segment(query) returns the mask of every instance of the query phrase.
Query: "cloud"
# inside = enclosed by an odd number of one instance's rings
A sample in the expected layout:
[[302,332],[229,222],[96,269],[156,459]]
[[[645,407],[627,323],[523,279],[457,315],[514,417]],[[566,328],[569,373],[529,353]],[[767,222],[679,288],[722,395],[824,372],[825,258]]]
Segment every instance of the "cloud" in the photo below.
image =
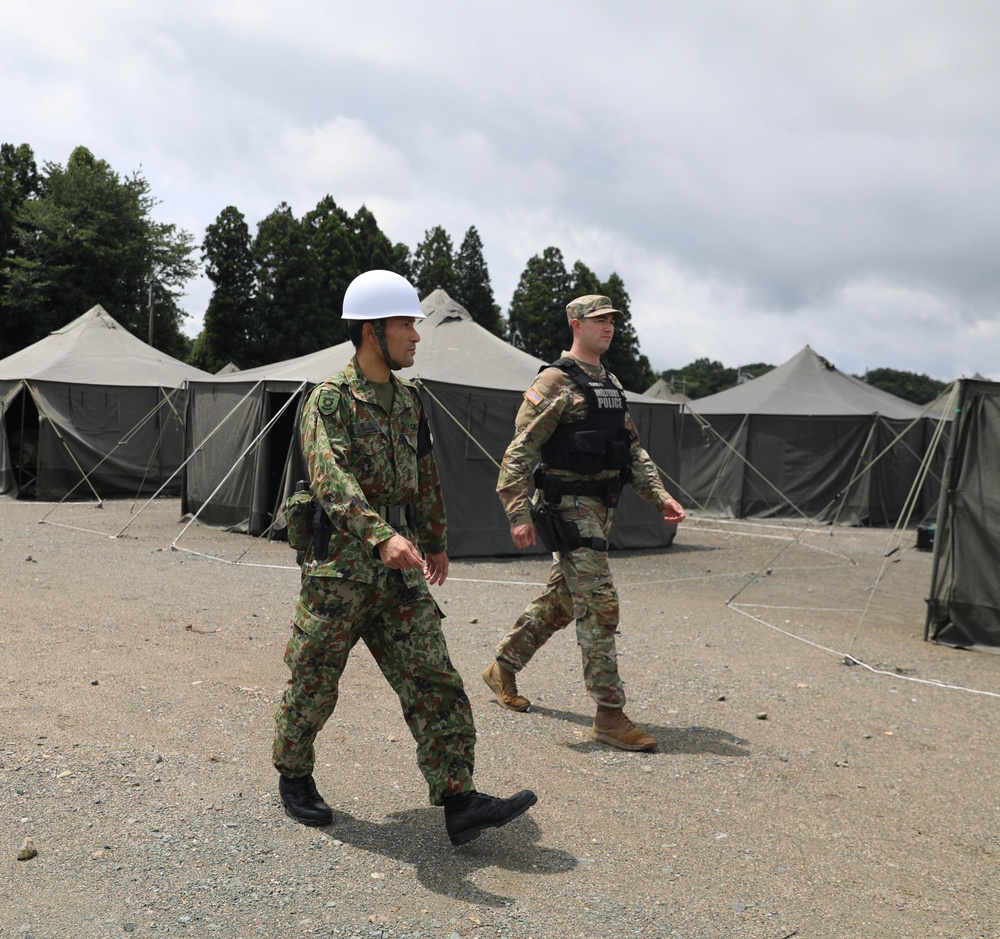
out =
[[[657,369],[677,368],[702,355],[731,364],[785,360],[807,343],[846,370],[888,366],[945,377],[989,369],[1000,357],[1000,280],[992,253],[1000,235],[1000,7],[977,0],[825,0],[802,5],[781,0],[605,4],[596,0],[509,1],[477,4],[475,16],[441,0],[348,6],[308,0],[286,5],[266,0],[181,0],[169,6],[102,0],[87,6],[50,0],[44,19],[27,3],[8,4],[0,40],[0,82],[19,91],[5,101],[5,140],[30,143],[41,160],[63,161],[81,143],[124,173],[141,167],[160,203],[158,215],[200,236],[225,205],[236,205],[253,225],[284,201],[300,216],[327,193],[350,213],[366,203],[390,238],[416,247],[426,230],[443,224],[457,244],[472,224],[480,231],[498,302],[506,306],[528,259],[552,244],[605,278],[615,270],[629,289],[641,346]],[[208,297],[204,283],[194,284],[187,302],[195,330]]]

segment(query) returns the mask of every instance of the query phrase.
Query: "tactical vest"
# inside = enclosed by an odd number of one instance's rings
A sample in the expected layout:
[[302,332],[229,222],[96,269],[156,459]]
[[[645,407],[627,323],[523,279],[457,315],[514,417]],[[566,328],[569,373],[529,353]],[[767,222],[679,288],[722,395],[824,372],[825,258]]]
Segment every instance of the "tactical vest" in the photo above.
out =
[[571,358],[561,358],[550,366],[559,368],[582,388],[586,395],[588,404],[587,416],[582,420],[559,424],[551,436],[541,447],[542,460],[548,468],[569,470],[581,475],[595,475],[604,470],[621,470],[631,465],[630,436],[625,424],[627,405],[625,394],[608,376],[603,382],[592,378]]

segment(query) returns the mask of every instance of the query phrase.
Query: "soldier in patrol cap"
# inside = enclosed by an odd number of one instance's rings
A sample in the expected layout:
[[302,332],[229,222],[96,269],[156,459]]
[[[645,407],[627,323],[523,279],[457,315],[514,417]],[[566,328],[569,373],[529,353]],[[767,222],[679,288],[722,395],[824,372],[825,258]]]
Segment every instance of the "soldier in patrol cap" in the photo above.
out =
[[419,337],[414,324],[424,318],[414,286],[398,274],[375,269],[356,277],[345,292],[343,312],[356,353],[344,370],[313,389],[301,412],[301,445],[317,507],[315,534],[303,553],[301,587],[284,659],[292,673],[276,714],[272,762],[280,774],[279,792],[286,814],[305,825],[328,825],[333,813],[319,793],[313,777],[315,738],[336,708],[340,678],[353,646],[362,639],[400,700],[403,716],[416,743],[417,763],[428,784],[431,804],[444,806],[446,830],[453,845],[472,841],[485,828],[503,826],[537,802],[529,789],[502,800],[476,791],[473,781],[475,730],[470,704],[461,679],[451,663],[441,625],[441,613],[427,586],[443,584],[449,572],[445,513],[429,428],[415,386],[392,372],[412,365]]
[[[614,509],[626,482],[659,512],[666,523],[679,523],[686,517],[682,506],[666,492],[657,470],[640,443],[620,382],[600,364],[624,315],[604,296],[587,294],[568,303],[567,316],[572,332],[572,346],[554,364],[541,370],[526,394],[515,419],[515,434],[503,458],[497,490],[511,526],[512,539],[518,548],[533,546],[540,537],[554,554],[548,583],[542,594],[530,603],[496,649],[496,657],[482,674],[501,706],[514,711],[527,711],[531,701],[517,690],[516,676],[551,636],[575,619],[577,640],[582,653],[584,682],[597,707],[591,737],[612,746],[637,752],[656,749],[657,739],[635,726],[624,712],[625,692],[618,672],[615,638],[619,623],[619,603],[608,562],[608,542]],[[536,488],[533,504],[528,495],[532,479]]]

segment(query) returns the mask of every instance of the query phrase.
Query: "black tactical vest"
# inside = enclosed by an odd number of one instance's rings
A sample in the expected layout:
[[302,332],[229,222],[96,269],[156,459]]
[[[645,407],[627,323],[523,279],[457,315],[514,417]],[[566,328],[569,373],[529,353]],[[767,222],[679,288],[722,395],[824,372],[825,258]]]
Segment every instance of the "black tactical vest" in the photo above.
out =
[[631,464],[630,439],[625,423],[627,404],[624,392],[607,376],[603,382],[592,378],[571,358],[562,358],[552,363],[552,367],[560,368],[584,390],[588,403],[588,412],[583,420],[559,424],[553,434],[541,447],[542,460],[548,468],[568,470],[583,475],[595,475],[604,470],[623,469]]

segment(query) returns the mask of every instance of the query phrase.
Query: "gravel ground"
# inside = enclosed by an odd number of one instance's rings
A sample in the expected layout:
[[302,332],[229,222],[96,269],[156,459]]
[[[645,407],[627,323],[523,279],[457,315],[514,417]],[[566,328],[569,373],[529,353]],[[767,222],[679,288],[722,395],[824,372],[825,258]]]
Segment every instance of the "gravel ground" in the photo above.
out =
[[[447,584],[436,589],[454,661],[465,678],[478,723],[477,785],[498,795],[533,787],[540,800],[524,817],[459,849],[447,841],[440,809],[429,806],[397,702],[363,648],[353,654],[336,714],[320,738],[316,781],[336,814],[329,829],[303,828],[282,815],[269,762],[272,716],[286,677],[282,655],[298,579],[288,547],[181,523],[177,500],[155,501],[132,520],[132,503],[81,506],[0,503],[0,671],[4,687],[0,726],[0,937],[332,936],[371,939],[641,937],[696,939],[824,939],[1000,936],[1000,781],[996,761],[1000,714],[1000,657],[938,647],[921,639],[932,555],[915,550],[915,532],[894,541],[886,530],[790,530],[774,525],[689,520],[669,551],[618,553],[611,558],[622,601],[621,665],[633,717],[659,739],[659,752],[633,755],[591,741],[592,716],[571,629],[555,637],[520,678],[533,710],[521,716],[498,708],[479,676],[499,638],[547,575],[546,559],[455,561]],[[38,855],[17,859],[29,837]]]

